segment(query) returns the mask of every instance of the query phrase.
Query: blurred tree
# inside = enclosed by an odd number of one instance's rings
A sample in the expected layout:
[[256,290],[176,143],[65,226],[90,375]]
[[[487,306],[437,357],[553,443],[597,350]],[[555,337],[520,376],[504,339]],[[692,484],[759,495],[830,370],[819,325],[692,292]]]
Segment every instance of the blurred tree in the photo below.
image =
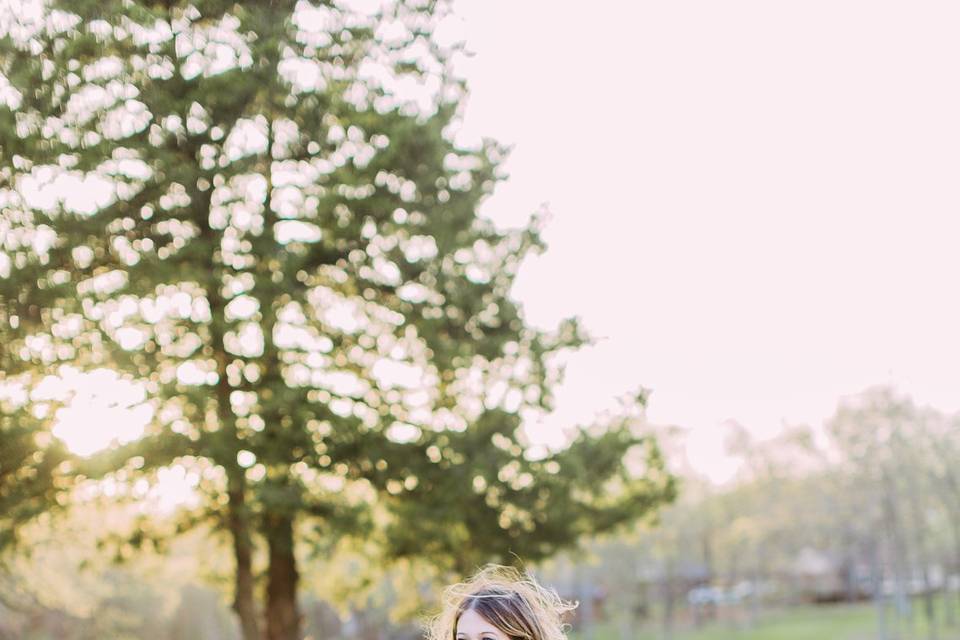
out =
[[[944,419],[934,411],[919,407],[909,398],[888,387],[871,388],[842,402],[826,426],[835,450],[840,454],[847,469],[848,488],[858,499],[858,519],[865,523],[863,535],[872,551],[878,609],[878,623],[883,637],[891,625],[895,633],[916,634],[911,595],[921,595],[928,637],[936,637],[939,623],[933,594],[944,585],[934,583],[931,571],[935,564],[932,531],[937,519],[930,517],[945,507],[949,519],[949,498],[943,504],[942,481],[950,482],[937,463],[937,458],[956,450],[948,440],[940,440]],[[889,585],[892,589],[896,616],[889,622],[884,601]],[[940,568],[950,565],[939,558]],[[939,450],[939,454],[931,451],[931,443]]]
[[27,415],[20,404],[7,400],[0,400],[0,485],[0,552],[15,543],[20,526],[36,516],[57,506],[57,496],[64,483],[61,464],[67,456],[62,444],[54,439],[42,426],[42,421],[31,415]]
[[[531,451],[520,430],[522,418],[550,409],[559,372],[551,355],[584,344],[584,335],[574,320],[550,334],[527,326],[509,291],[524,255],[542,249],[536,220],[520,231],[501,231],[475,212],[499,179],[503,149],[492,142],[466,149],[452,142],[464,85],[450,74],[457,46],[444,46],[432,32],[445,11],[434,2],[399,3],[368,14],[327,2],[100,2],[75,0],[6,12],[0,48],[0,231],[0,321],[7,353],[36,375],[66,363],[86,369],[105,365],[144,385],[152,413],[143,438],[82,463],[80,473],[93,478],[117,471],[130,479],[174,463],[196,468],[203,505],[183,519],[179,529],[210,521],[230,535],[235,563],[235,607],[245,640],[299,638],[297,541],[324,543],[341,535],[369,530],[371,503],[390,517],[382,540],[390,556],[421,556],[456,571],[516,553],[531,561],[640,515],[673,496],[673,485],[653,442],[624,419],[582,434],[562,452]],[[264,627],[256,610],[254,551],[261,540],[266,546]],[[10,468],[56,463],[57,457],[37,459],[27,443]],[[7,421],[1,451],[16,441]]]
[[[26,353],[17,349],[14,335],[26,333],[19,326],[12,327],[7,316],[1,316],[0,321],[0,393],[0,553],[17,543],[17,533],[22,525],[40,514],[59,506],[65,488],[69,483],[66,476],[69,471],[69,454],[61,441],[53,437],[47,426],[56,398],[46,393],[40,384],[42,378],[41,371],[34,368]],[[0,278],[0,301],[16,301],[19,284],[8,278]],[[5,229],[0,221],[0,240]],[[29,409],[31,395],[35,401]]]

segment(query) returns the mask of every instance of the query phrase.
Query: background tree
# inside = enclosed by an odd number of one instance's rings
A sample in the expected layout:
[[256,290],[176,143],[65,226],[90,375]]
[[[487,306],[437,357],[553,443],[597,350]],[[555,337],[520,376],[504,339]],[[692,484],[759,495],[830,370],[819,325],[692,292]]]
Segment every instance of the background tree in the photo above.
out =
[[[8,303],[0,307],[0,372],[0,552],[6,551],[16,543],[20,527],[38,515],[59,507],[64,500],[63,490],[69,485],[67,476],[70,455],[61,441],[53,437],[45,425],[63,397],[42,384],[45,364],[38,344],[51,336],[37,325],[29,326],[31,314],[38,312],[39,307],[28,304],[24,294],[21,306],[18,291],[23,285],[9,277],[9,262],[3,262],[7,255],[0,248],[0,275],[6,263],[7,277],[0,277],[0,299]],[[0,214],[0,239],[8,249],[17,242],[7,213]],[[43,292],[32,291],[31,296],[43,297]],[[33,335],[32,342],[25,341],[26,335]]]
[[[956,433],[943,437],[951,420],[932,410],[917,406],[911,399],[887,387],[875,387],[841,404],[828,426],[834,444],[848,470],[848,490],[857,496],[863,520],[868,524],[865,536],[872,551],[881,636],[917,635],[915,610],[910,601],[912,595],[920,594],[928,637],[937,637],[940,624],[934,600],[935,593],[944,587],[943,577],[936,582],[931,572],[936,563],[941,571],[954,564],[948,547],[937,543],[937,538],[950,540],[946,530],[951,527],[950,474],[941,466],[944,458],[956,461]],[[891,585],[895,616],[887,618],[885,585]]]
[[[0,125],[3,244],[0,310],[9,352],[34,374],[56,372],[67,363],[86,370],[106,365],[144,388],[149,415],[143,438],[76,465],[75,477],[145,476],[170,463],[191,468],[205,501],[178,524],[179,531],[206,522],[228,534],[235,562],[234,606],[245,640],[298,638],[298,544],[321,546],[339,535],[368,531],[381,515],[388,524],[380,539],[390,555],[420,555],[456,570],[515,552],[533,560],[646,512],[672,496],[672,483],[653,444],[624,421],[582,435],[561,452],[531,451],[522,433],[522,419],[550,409],[559,373],[552,354],[584,344],[583,332],[572,320],[551,334],[529,327],[509,291],[524,256],[542,248],[537,220],[519,231],[502,231],[475,213],[498,180],[503,149],[492,142],[464,149],[452,141],[464,87],[450,73],[457,47],[442,47],[432,30],[445,11],[437,3],[399,3],[369,14],[326,2],[170,2],[57,2],[10,14],[0,41],[0,72],[4,81]],[[264,544],[265,624],[261,629],[256,606],[257,547]],[[43,434],[53,418],[48,412],[44,424],[24,427]]]

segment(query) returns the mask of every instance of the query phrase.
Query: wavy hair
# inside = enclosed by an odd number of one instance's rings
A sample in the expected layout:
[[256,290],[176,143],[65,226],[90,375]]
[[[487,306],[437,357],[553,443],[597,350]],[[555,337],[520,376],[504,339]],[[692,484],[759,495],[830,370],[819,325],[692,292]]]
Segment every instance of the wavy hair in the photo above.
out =
[[455,640],[457,625],[461,616],[468,610],[473,610],[512,640],[565,640],[567,627],[562,618],[565,613],[575,608],[578,604],[562,600],[555,590],[545,588],[528,575],[511,568],[497,565],[487,565],[466,581],[446,588],[443,595],[443,610],[428,623],[426,640]]

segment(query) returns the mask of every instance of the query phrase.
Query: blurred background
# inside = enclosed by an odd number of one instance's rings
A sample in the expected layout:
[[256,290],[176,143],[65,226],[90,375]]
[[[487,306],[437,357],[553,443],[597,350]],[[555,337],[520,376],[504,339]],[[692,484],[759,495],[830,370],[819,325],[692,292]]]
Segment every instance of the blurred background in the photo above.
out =
[[441,589],[489,561],[520,566],[579,605],[569,622],[575,639],[960,639],[960,306],[955,291],[960,119],[956,5],[840,2],[549,3],[537,1],[123,2],[3,0],[0,4],[0,638],[292,639],[414,639],[439,606]]

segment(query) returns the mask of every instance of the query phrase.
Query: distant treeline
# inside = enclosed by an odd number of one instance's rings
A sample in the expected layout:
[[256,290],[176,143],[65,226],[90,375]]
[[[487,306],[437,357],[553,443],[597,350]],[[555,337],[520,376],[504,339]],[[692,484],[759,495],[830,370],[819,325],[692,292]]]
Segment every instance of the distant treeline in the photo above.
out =
[[742,469],[733,483],[718,487],[698,477],[697,470],[683,465],[683,442],[678,433],[663,429],[659,438],[681,479],[681,499],[661,512],[657,522],[640,526],[632,533],[592,543],[590,557],[550,563],[554,581],[589,605],[579,611],[593,622],[617,620],[668,628],[698,625],[721,617],[747,624],[766,608],[797,604],[874,600],[879,638],[917,636],[915,622],[934,635],[960,624],[960,418],[918,405],[890,388],[877,387],[844,399],[824,428],[790,427],[773,439],[759,441],[734,424],[728,451],[742,460]]

